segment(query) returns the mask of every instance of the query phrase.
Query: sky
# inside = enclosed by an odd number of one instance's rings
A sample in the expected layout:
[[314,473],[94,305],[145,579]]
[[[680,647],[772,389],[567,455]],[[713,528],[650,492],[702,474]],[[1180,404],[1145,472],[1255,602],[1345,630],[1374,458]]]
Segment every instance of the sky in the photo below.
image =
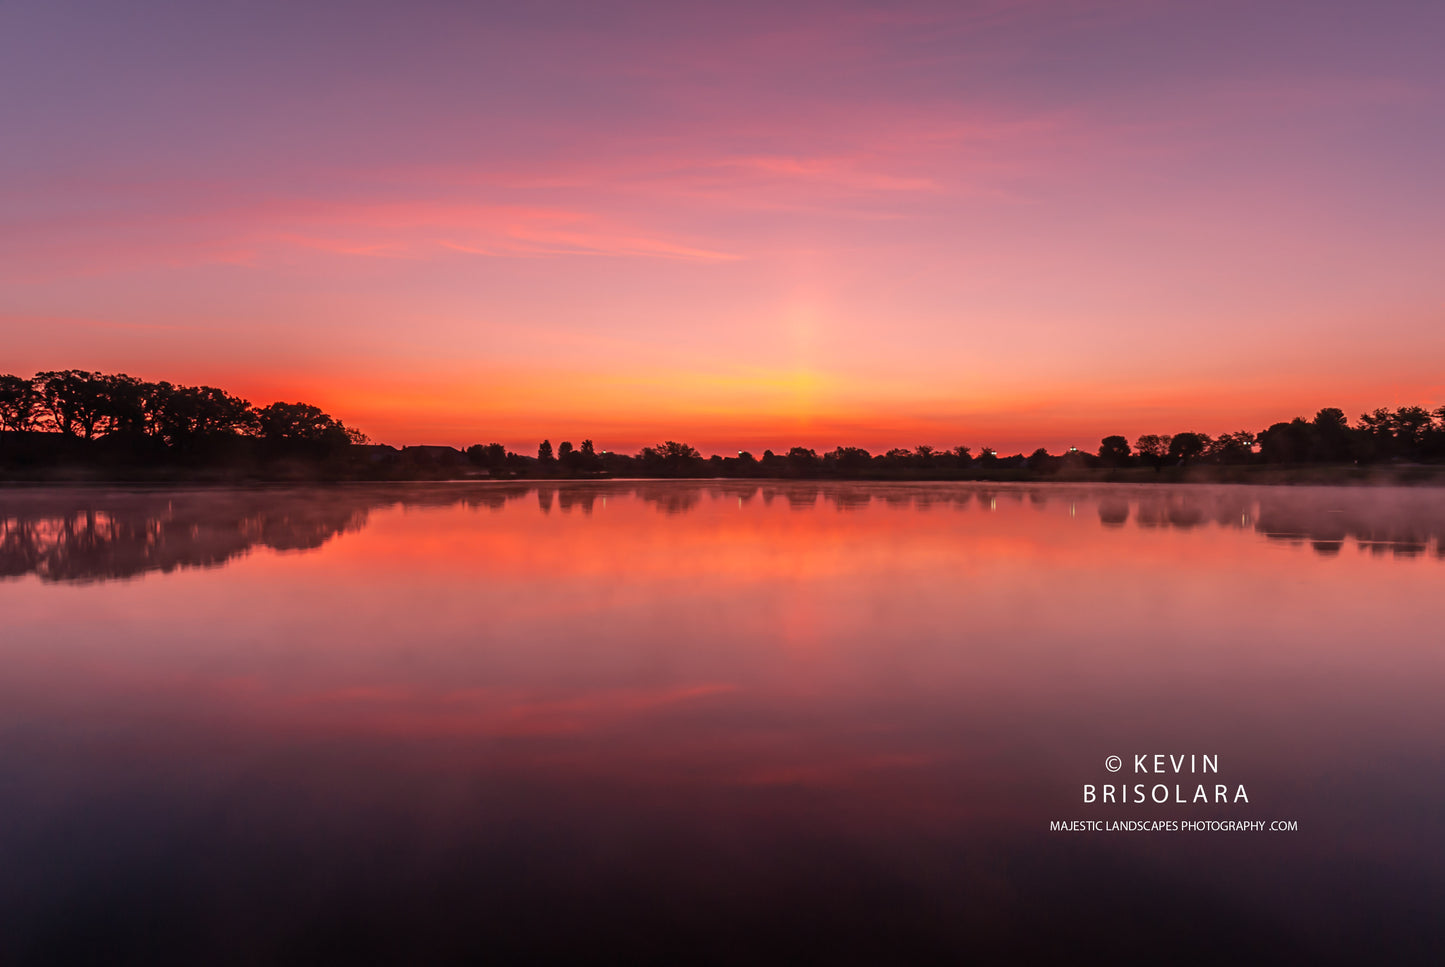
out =
[[543,437],[623,451],[674,438],[713,452],[845,445],[1094,449],[1103,434],[1255,429],[1321,408],[1445,404],[1445,4],[1005,0],[901,3],[456,3],[10,2],[0,5],[0,373],[76,367],[224,388],[257,402],[308,400],[386,444],[500,443],[530,453]]

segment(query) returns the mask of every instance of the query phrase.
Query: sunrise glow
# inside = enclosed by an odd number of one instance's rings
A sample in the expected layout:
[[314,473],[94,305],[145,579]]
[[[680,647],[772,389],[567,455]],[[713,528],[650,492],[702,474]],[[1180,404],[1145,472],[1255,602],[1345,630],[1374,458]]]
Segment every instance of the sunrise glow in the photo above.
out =
[[5,151],[0,152],[0,372],[76,367],[224,387],[256,402],[306,398],[386,444],[498,442],[529,453],[544,436],[625,451],[673,437],[710,452],[836,446],[1095,447],[1104,433],[1252,430],[1320,408],[1445,403],[1444,195],[1438,186],[1445,126],[1442,8],[1426,4],[993,3],[452,6],[185,5],[158,11],[17,4],[0,11]]

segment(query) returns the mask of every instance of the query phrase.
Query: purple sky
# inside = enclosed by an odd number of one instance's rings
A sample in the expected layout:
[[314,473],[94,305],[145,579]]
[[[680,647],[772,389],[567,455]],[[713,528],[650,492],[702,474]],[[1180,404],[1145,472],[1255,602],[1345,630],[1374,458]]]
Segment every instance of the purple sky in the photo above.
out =
[[0,372],[79,367],[224,386],[257,400],[308,398],[388,443],[591,438],[618,450],[673,436],[712,448],[858,445],[1095,446],[1101,434],[1250,429],[1322,407],[1445,402],[1445,56],[1445,3],[526,4],[10,4],[0,5]]

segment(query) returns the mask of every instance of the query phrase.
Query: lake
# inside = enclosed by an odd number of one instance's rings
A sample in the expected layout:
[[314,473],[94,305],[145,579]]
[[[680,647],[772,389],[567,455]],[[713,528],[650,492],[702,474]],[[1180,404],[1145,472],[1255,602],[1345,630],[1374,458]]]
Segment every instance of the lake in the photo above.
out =
[[622,481],[219,489],[0,489],[0,963],[953,963],[973,957],[1081,962],[1437,962],[1445,888],[1445,491],[1426,489]]

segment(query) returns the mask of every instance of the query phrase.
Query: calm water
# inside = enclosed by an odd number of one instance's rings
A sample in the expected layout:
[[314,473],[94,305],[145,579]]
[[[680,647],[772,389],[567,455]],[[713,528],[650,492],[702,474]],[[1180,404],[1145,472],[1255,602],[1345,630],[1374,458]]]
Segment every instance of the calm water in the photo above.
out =
[[[0,490],[0,963],[405,962],[920,963],[1051,954],[1077,962],[1434,961],[1445,894],[1445,492],[1422,490],[611,483],[225,491]],[[1084,784],[1135,783],[1246,789],[1248,802],[1085,803]],[[1295,821],[1286,831],[1049,831],[1063,821]],[[1218,774],[1135,775],[1136,754],[1215,755]]]

